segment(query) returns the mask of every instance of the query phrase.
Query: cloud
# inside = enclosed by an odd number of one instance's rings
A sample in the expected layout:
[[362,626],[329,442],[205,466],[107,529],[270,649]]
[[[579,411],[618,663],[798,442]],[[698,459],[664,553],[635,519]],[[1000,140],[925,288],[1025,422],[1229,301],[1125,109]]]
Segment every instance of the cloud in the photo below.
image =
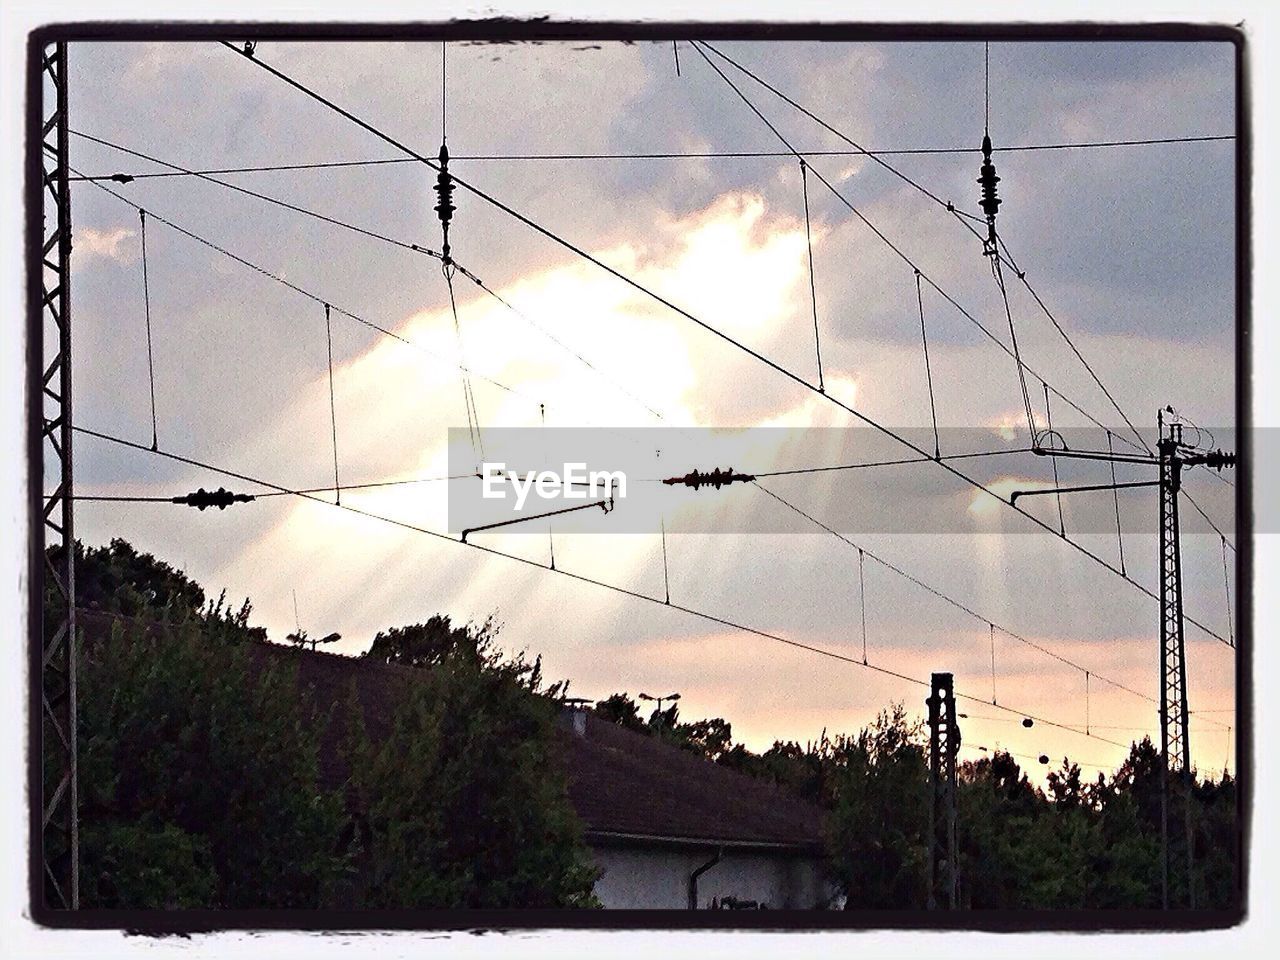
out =
[[83,227],[73,230],[73,247],[79,262],[100,258],[122,263],[132,262],[138,255],[138,247],[133,243],[138,231],[126,228],[118,228],[110,230],[100,230],[88,227]]

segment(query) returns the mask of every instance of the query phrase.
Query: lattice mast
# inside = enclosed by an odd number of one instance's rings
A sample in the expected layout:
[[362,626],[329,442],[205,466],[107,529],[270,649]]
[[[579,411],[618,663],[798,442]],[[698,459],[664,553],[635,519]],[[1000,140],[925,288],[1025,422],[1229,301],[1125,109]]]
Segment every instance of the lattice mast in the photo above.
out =
[[33,684],[32,754],[41,757],[40,827],[32,842],[39,847],[41,878],[32,888],[42,890],[44,906],[54,909],[79,908],[78,831],[78,782],[76,736],[76,639],[73,502],[71,321],[70,300],[71,215],[68,175],[67,44],[58,42],[41,50],[43,119],[41,130],[41,256],[32,266],[32,287],[39,286],[39,306],[43,345],[41,389],[41,456],[43,489],[51,491],[43,500],[37,543],[50,603],[42,603],[39,685]]
[[957,843],[956,839],[957,757],[961,739],[957,723],[952,673],[932,673],[931,694],[927,701],[930,736],[930,804],[928,909],[955,909],[957,902]]

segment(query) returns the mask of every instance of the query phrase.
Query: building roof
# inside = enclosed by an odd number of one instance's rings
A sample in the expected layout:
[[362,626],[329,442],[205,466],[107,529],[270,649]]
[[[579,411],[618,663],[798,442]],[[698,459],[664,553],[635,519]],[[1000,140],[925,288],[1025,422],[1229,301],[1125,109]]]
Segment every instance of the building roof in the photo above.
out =
[[569,725],[562,729],[571,800],[591,839],[681,842],[719,841],[727,845],[818,849],[822,841],[822,810],[785,789],[719,765],[649,735],[631,731],[588,712],[584,735],[575,734]]
[[[557,733],[567,777],[569,798],[583,825],[588,840],[595,843],[690,844],[816,851],[822,844],[822,809],[781,787],[719,765],[655,737],[629,730],[586,711],[585,731],[579,735],[569,721],[559,725]],[[299,687],[308,692],[316,713],[335,717],[321,745],[321,776],[332,788],[340,788],[348,778],[339,750],[343,712],[332,708],[346,704],[354,688],[361,705],[367,733],[374,742],[388,735],[397,704],[418,670],[331,653],[303,650],[272,643],[248,645],[254,662],[262,666],[286,662],[296,665]],[[114,618],[87,610],[80,615],[86,628]],[[145,624],[149,633],[156,630],[156,624]]]

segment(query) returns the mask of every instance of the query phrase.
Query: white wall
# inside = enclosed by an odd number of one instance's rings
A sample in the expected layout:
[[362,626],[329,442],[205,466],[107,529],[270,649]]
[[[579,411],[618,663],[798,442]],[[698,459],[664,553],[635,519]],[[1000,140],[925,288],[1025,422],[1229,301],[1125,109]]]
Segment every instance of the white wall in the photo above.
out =
[[[771,909],[809,909],[821,906],[829,894],[818,857],[783,856],[778,854],[738,852],[726,849],[720,862],[700,875],[698,882],[698,907],[705,910],[714,898],[733,897],[761,902]],[[596,864],[603,872],[594,889],[605,908],[658,909],[688,909],[688,880],[692,871],[712,858],[714,850],[696,848],[688,851],[653,847],[593,847]]]

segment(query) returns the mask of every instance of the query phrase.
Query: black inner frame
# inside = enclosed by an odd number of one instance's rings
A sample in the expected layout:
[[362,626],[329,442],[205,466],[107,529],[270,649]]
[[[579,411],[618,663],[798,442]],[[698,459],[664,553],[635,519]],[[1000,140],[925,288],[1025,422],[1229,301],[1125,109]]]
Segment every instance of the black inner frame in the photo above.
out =
[[823,24],[583,22],[499,18],[431,23],[82,22],[46,25],[28,34],[24,189],[27,280],[28,555],[28,798],[40,796],[41,593],[44,528],[42,521],[41,370],[44,343],[40,253],[43,212],[41,189],[42,50],[53,42],[271,40],[286,41],[485,41],[510,43],[597,40],[669,41],[685,39],[865,42],[882,41],[1172,41],[1231,42],[1235,47],[1235,135],[1236,424],[1241,465],[1236,491],[1236,652],[1237,908],[1218,911],[1097,910],[1075,911],[854,911],[506,910],[288,911],[280,910],[72,911],[47,909],[42,903],[41,820],[39,804],[29,805],[28,891],[30,916],[42,926],[71,929],[119,929],[152,935],[238,930],[468,930],[473,932],[536,929],[741,929],[796,930],[939,929],[1003,931],[1206,930],[1236,926],[1247,917],[1253,778],[1252,677],[1253,615],[1251,352],[1251,139],[1247,44],[1244,31],[1231,26],[1169,23],[1092,24],[866,23]]

